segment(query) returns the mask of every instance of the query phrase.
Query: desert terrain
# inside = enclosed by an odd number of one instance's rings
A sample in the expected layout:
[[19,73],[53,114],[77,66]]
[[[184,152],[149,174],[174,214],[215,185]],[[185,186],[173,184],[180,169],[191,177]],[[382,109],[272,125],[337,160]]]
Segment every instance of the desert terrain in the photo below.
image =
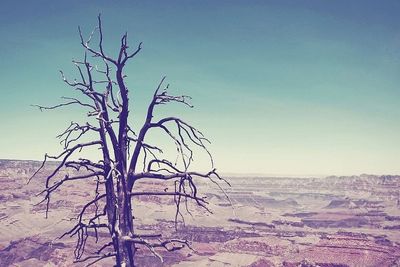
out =
[[[315,178],[250,177],[225,176],[232,186],[221,184],[230,199],[213,183],[201,182],[199,189],[207,198],[212,214],[189,203],[189,213],[183,209],[185,221],[178,224],[176,230],[174,226],[175,207],[173,199],[166,197],[141,197],[134,200],[134,213],[138,234],[161,234],[165,237],[174,237],[189,240],[193,250],[187,248],[174,252],[156,251],[163,256],[163,263],[144,247],[138,251],[138,266],[276,266],[322,266],[326,267],[363,266],[400,266],[400,176],[379,176],[362,174],[358,176]],[[94,182],[65,183],[52,198],[48,218],[45,217],[45,204],[38,204],[43,196],[36,196],[44,187],[44,177],[55,165],[49,164],[41,175],[27,184],[28,179],[40,165],[41,162],[0,160],[0,266],[84,266],[84,263],[74,263],[73,252],[75,247],[76,237],[57,238],[72,227],[77,214],[85,203],[94,197]],[[89,237],[86,249],[88,253],[95,251],[106,238],[104,233],[97,244],[94,237]],[[151,190],[165,185],[147,181],[138,185],[137,190]],[[93,266],[112,266],[112,260],[106,260]]]

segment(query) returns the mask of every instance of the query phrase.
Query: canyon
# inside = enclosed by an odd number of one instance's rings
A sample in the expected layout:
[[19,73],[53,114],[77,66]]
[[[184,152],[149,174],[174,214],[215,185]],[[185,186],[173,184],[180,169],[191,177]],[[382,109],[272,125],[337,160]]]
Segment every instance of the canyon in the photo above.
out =
[[[162,233],[163,237],[187,239],[193,247],[171,252],[156,250],[163,258],[163,263],[147,249],[139,249],[137,257],[138,266],[278,266],[290,267],[299,266],[341,267],[348,266],[400,266],[400,176],[390,175],[382,176],[362,174],[358,176],[330,176],[325,178],[241,176],[224,176],[232,185],[221,184],[222,189],[212,183],[200,180],[199,191],[206,195],[210,213],[189,202],[189,213],[183,208],[184,221],[174,224],[175,208],[173,199],[163,196],[141,197],[135,198],[133,206],[137,231],[141,234],[155,234]],[[94,197],[93,181],[63,184],[51,200],[49,214],[46,220],[44,203],[38,204],[43,197],[37,194],[44,189],[45,175],[56,165],[49,163],[42,175],[27,183],[29,178],[39,166],[41,162],[29,161],[0,160],[0,266],[85,266],[85,263],[74,263],[73,253],[76,241],[75,237],[58,238],[74,225],[74,219],[84,204]],[[166,185],[157,182],[147,181],[137,185],[136,190],[147,191],[162,188]],[[88,239],[86,252],[97,251],[100,241],[108,240],[106,234],[100,235],[98,244],[93,237]],[[108,259],[93,266],[112,266],[112,260]]]

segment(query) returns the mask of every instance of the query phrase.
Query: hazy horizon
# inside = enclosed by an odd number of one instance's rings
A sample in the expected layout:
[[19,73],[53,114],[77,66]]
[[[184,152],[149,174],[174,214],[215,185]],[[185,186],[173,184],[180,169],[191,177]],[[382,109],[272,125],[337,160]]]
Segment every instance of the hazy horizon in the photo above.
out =
[[[54,154],[62,150],[55,136],[67,127],[72,119],[83,120],[86,113],[76,108],[45,112],[40,112],[30,104],[50,105],[60,103],[60,96],[75,96],[74,92],[62,82],[58,71],[62,68],[70,78],[78,77],[70,60],[82,58],[83,52],[77,32],[77,25],[81,26],[86,35],[96,24],[96,15],[102,12],[106,52],[115,53],[122,33],[128,31],[131,48],[143,40],[143,50],[127,68],[127,81],[131,94],[131,118],[135,126],[142,121],[145,108],[155,87],[162,76],[166,74],[172,93],[192,95],[195,108],[191,110],[174,106],[170,109],[198,127],[213,142],[209,147],[214,157],[217,169],[224,173],[253,173],[302,176],[319,175],[400,174],[400,89],[400,1],[254,1],[250,3],[241,1],[149,1],[145,3],[137,1],[120,1],[118,5],[107,1],[83,2],[56,2],[47,0],[30,2],[22,1],[4,1],[0,15],[1,52],[0,71],[1,89],[0,113],[2,124],[0,135],[0,158],[41,160],[46,152]],[[202,169],[206,166],[200,157],[199,164]]]
[[[320,174],[312,173],[308,174],[278,173],[264,173],[238,172],[234,173],[230,172],[219,172],[220,177],[239,178],[246,177],[255,178],[259,178],[257,177],[264,178],[324,178],[332,176],[342,177],[361,176],[366,175],[379,176],[383,176],[387,175],[392,176],[400,176],[400,174],[392,173],[364,173],[342,174],[337,174],[333,173],[329,174]],[[0,161],[30,161],[40,163],[42,163],[42,160],[32,159],[18,159],[0,158]],[[47,162],[58,162],[60,161],[49,160]]]

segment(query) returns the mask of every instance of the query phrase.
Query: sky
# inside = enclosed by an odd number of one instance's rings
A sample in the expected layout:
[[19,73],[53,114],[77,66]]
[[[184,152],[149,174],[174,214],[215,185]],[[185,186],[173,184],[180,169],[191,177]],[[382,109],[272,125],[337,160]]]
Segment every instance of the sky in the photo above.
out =
[[60,103],[60,96],[71,96],[74,92],[60,80],[59,69],[63,70],[71,77],[77,77],[70,60],[83,58],[77,30],[79,24],[87,35],[96,24],[96,14],[102,13],[106,50],[116,54],[121,34],[128,30],[131,47],[143,41],[143,49],[127,68],[127,81],[131,95],[133,120],[139,121],[154,89],[162,76],[166,74],[172,93],[192,95],[193,110],[175,106],[160,112],[174,112],[203,131],[212,142],[210,148],[218,170],[224,173],[238,173],[293,176],[355,175],[363,173],[380,174],[400,174],[400,1],[341,0],[331,1],[190,1],[7,1],[2,1],[0,15],[0,158],[17,159],[42,159],[45,152],[59,152],[62,148],[55,137],[73,120],[84,118],[84,111],[77,109],[41,112],[31,104],[50,105]]

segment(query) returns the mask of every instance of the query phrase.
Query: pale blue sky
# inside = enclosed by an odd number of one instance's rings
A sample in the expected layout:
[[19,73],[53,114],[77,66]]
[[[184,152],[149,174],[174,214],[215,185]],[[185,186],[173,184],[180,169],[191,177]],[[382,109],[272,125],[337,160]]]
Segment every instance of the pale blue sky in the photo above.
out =
[[286,1],[269,1],[3,1],[0,13],[0,118],[2,122],[0,137],[0,158],[27,159],[41,159],[43,154],[61,149],[55,137],[72,119],[82,116],[78,110],[41,113],[29,104],[57,104],[61,95],[70,95],[71,90],[62,83],[57,70],[62,69],[73,76],[72,58],[80,58],[82,54],[76,27],[81,24],[86,33],[95,25],[97,13],[102,12],[107,51],[114,51],[122,33],[128,30],[131,44],[143,40],[143,51],[127,70],[129,85],[134,103],[132,112],[141,113],[160,77],[166,74],[174,92],[193,95],[194,110],[171,108],[203,130],[212,141],[210,148],[215,157],[217,167],[223,172],[258,173],[285,175],[314,175],[376,173],[400,173],[400,16],[400,1]]

